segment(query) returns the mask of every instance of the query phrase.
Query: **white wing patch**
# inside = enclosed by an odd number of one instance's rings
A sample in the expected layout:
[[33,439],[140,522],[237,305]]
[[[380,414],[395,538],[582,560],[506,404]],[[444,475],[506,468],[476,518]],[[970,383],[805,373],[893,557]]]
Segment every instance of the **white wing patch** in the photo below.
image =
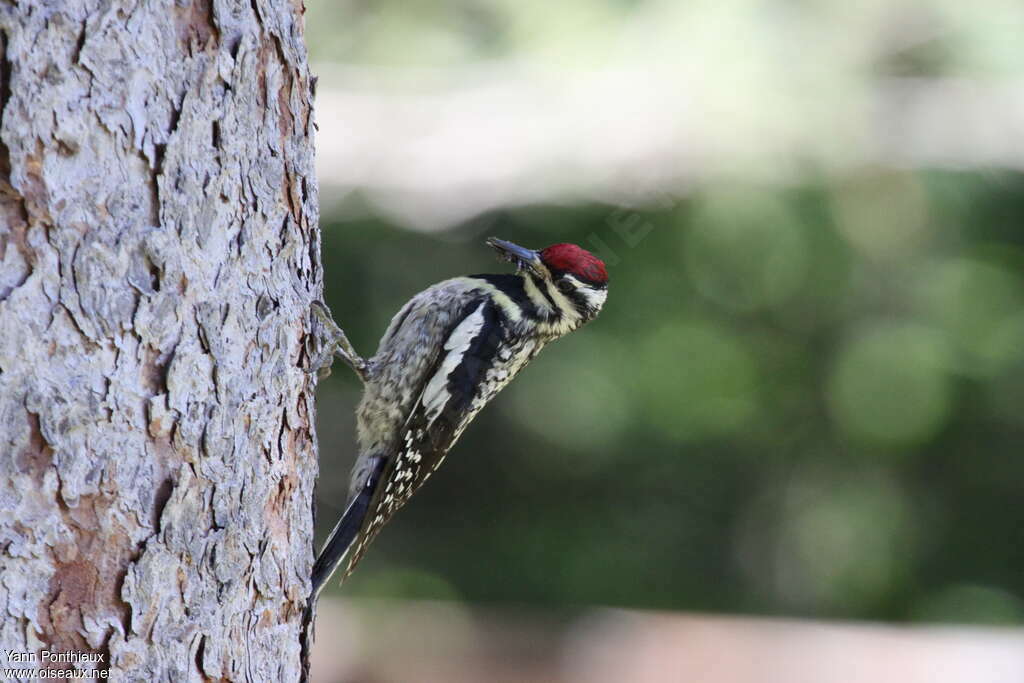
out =
[[424,388],[421,401],[428,420],[428,428],[443,410],[450,397],[447,387],[448,375],[458,366],[473,340],[480,332],[484,324],[483,302],[459,324],[445,342],[444,349],[447,353],[439,368]]

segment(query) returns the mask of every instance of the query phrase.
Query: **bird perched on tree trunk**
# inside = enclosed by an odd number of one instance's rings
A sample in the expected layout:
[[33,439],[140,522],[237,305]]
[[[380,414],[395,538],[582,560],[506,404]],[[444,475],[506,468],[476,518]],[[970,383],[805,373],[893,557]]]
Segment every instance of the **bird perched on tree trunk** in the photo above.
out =
[[558,244],[536,251],[493,237],[486,242],[504,259],[516,265],[515,274],[488,274],[453,278],[434,285],[413,297],[393,318],[372,359],[361,359],[322,303],[313,308],[327,338],[313,366],[328,366],[332,353],[344,359],[364,382],[364,393],[357,411],[358,458],[352,474],[347,507],[319,554],[312,573],[313,601],[340,563],[345,560],[343,579],[349,575],[381,528],[437,468],[475,415],[548,343],[576,329],[596,317],[606,301],[608,280],[604,263],[588,251],[572,244]]

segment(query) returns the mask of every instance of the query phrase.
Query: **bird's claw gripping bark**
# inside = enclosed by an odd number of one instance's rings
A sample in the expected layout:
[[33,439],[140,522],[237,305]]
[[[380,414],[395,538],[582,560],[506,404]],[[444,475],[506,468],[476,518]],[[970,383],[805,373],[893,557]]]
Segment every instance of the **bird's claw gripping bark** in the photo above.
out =
[[368,366],[365,360],[357,354],[344,332],[335,322],[330,311],[323,302],[314,301],[311,307],[313,322],[313,332],[310,336],[310,372],[317,372],[320,379],[329,376],[334,356],[340,357],[353,369],[363,382],[367,382]]

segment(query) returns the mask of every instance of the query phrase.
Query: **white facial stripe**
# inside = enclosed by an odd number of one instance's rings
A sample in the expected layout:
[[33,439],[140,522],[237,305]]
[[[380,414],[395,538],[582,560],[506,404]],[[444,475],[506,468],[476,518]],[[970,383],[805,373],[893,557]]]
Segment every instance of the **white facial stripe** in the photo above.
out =
[[[574,303],[556,287],[552,281],[546,279],[545,284],[546,289],[557,306],[567,320],[575,320],[581,317]],[[575,284],[578,288],[579,284],[577,280]],[[571,276],[567,276],[572,280]]]
[[599,311],[603,306],[607,297],[607,290],[603,289],[598,289],[585,284],[570,274],[567,274],[564,279],[572,284],[578,292],[586,299],[589,306]]
[[583,287],[580,290],[587,300],[590,307],[599,310],[603,307],[607,297],[607,290],[601,289],[597,289],[590,287]]
[[538,310],[552,312],[551,304],[542,292],[537,287],[532,277],[528,276],[523,278],[525,292],[528,298]]
[[570,274],[566,274],[562,278],[574,286],[577,290],[584,286],[582,282],[581,282],[574,276]]

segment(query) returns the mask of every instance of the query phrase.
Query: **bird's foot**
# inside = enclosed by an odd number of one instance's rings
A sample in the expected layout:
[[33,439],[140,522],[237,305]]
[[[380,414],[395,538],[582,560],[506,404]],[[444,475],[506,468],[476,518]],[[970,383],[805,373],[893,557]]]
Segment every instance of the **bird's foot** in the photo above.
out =
[[364,383],[368,380],[368,363],[358,355],[342,329],[336,324],[330,311],[323,302],[315,301],[311,307],[313,323],[313,331],[310,337],[310,372],[317,372],[320,379],[329,376],[334,356],[340,357],[351,367]]

